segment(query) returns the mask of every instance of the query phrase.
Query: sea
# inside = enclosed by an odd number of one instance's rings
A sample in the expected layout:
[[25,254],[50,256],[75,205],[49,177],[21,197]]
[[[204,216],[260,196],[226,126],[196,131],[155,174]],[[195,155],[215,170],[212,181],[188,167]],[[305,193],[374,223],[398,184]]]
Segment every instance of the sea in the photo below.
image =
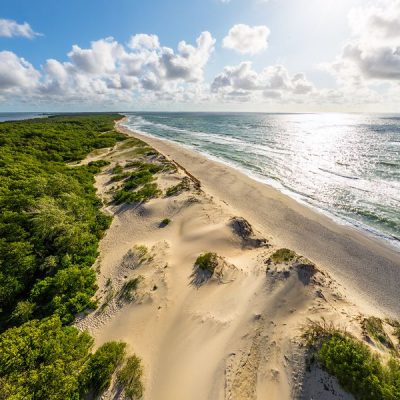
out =
[[172,141],[193,149],[210,158],[219,160],[236,168],[256,179],[272,186],[301,202],[314,208],[343,224],[349,224],[385,241],[400,251],[400,115],[343,114],[323,113],[293,114],[235,113],[173,113],[138,112],[124,114],[128,117],[125,126],[145,134]]
[[28,119],[44,117],[47,116],[42,113],[30,112],[7,112],[5,113],[0,113],[0,122],[11,121],[15,121]]

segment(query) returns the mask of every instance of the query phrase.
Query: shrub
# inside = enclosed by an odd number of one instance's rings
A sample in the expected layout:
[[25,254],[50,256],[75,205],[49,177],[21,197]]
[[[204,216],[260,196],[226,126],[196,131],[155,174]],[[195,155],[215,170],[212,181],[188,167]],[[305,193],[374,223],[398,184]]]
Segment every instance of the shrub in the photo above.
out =
[[116,204],[145,202],[153,198],[158,197],[161,193],[156,183],[146,183],[144,186],[137,190],[132,192],[125,189],[122,189],[116,192],[114,196],[114,200]]
[[312,350],[323,367],[331,374],[337,378],[341,386],[358,400],[394,400],[400,398],[400,364],[398,360],[391,359],[385,366],[377,355],[372,353],[368,346],[357,339],[328,325],[313,323],[305,335]]
[[[85,166],[70,167],[67,163],[81,160],[90,152],[96,149],[112,146],[123,137],[113,130],[114,122],[118,115],[70,115],[16,122],[0,123],[0,211],[0,302],[2,309],[0,329],[5,330],[9,324],[21,323],[27,318],[43,316],[46,308],[51,314],[53,307],[47,307],[49,302],[58,303],[65,301],[67,297],[53,289],[51,295],[42,297],[43,304],[38,304],[33,313],[28,310],[28,303],[22,303],[17,307],[19,301],[30,301],[30,292],[41,280],[54,277],[57,272],[73,264],[78,268],[90,267],[96,258],[98,241],[112,219],[101,212],[102,202],[97,198],[94,186],[94,176],[107,162],[103,160],[94,161]],[[89,274],[82,274],[90,280],[86,286],[93,284]],[[63,285],[58,285],[58,288],[64,291]],[[57,304],[58,310],[63,305]]]
[[166,218],[162,220],[159,226],[163,228],[164,227],[168,226],[171,222],[171,219],[167,218]]
[[110,164],[110,162],[105,160],[95,160],[97,161],[92,161],[88,163],[88,166],[93,166],[101,168],[102,167],[106,166]]
[[129,178],[129,173],[120,173],[122,174],[113,175],[111,178],[111,182],[118,182],[127,178],[128,176]]
[[296,258],[297,254],[293,251],[289,249],[283,248],[274,252],[270,257],[273,262],[277,264],[282,263],[289,262]]
[[141,381],[142,376],[143,372],[140,359],[134,355],[127,359],[125,366],[117,372],[117,379],[120,384],[124,388],[125,394],[128,398],[133,400],[140,399],[143,395],[143,385]]
[[116,369],[122,362],[125,356],[126,347],[126,343],[118,342],[108,342],[99,347],[95,353],[91,357],[84,372],[83,377],[86,383],[87,388],[92,391],[95,396],[97,396],[104,392],[109,386],[111,382],[112,376]]
[[112,170],[111,173],[114,175],[122,174],[123,172],[123,167],[121,165],[117,164]]
[[35,310],[36,306],[36,304],[29,301],[21,301],[17,303],[17,304],[11,315],[12,320],[17,323],[23,323],[28,321],[32,316]]
[[212,274],[217,266],[218,266],[218,258],[216,253],[213,253],[210,252],[202,254],[195,260],[195,265],[202,270],[210,272]]
[[11,328],[0,335],[0,398],[5,399],[51,399],[55,400],[78,399],[81,375],[88,358],[94,340],[86,333],[82,333],[73,327],[63,327],[60,321],[56,316],[39,321],[32,320],[16,328]]

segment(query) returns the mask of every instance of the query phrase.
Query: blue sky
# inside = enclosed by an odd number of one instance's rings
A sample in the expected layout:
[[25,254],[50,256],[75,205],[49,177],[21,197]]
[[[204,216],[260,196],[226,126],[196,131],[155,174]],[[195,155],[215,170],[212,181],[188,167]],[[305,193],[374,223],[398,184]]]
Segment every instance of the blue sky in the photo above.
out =
[[[283,111],[343,111],[369,111],[383,104],[388,111],[398,106],[398,81],[400,73],[400,59],[395,50],[400,44],[400,35],[388,30],[400,15],[399,0],[362,0],[193,0],[189,1],[79,0],[3,0],[0,12],[0,110],[23,109],[172,109],[219,109]],[[157,35],[159,45],[150,49],[141,44],[132,49],[128,44],[136,34]],[[98,51],[92,52],[92,42],[110,39]],[[166,47],[173,50],[169,66],[163,64]],[[196,46],[196,40],[204,32],[209,33],[203,46]],[[192,46],[188,54],[177,47],[181,40]],[[141,60],[140,69],[127,67],[133,58]],[[104,68],[89,68],[88,63],[98,63],[105,62]],[[25,22],[34,34],[28,34],[19,27]],[[388,61],[385,51],[393,57]],[[382,56],[382,60],[376,60],[377,54]],[[72,45],[79,46],[72,52]]]

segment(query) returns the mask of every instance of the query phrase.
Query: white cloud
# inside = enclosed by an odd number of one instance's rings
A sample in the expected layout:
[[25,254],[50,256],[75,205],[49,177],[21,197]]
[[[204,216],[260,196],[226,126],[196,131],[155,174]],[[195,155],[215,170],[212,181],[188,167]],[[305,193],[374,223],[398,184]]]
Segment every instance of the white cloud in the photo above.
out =
[[14,53],[7,51],[0,51],[0,94],[6,93],[12,90],[20,91],[34,87],[40,76],[39,72],[35,70],[32,65],[22,58],[17,57]]
[[132,36],[128,44],[130,48],[135,49],[145,48],[150,50],[159,48],[160,46],[159,39],[157,35],[139,34],[135,34],[137,35]]
[[343,84],[354,85],[361,85],[368,81],[380,80],[399,81],[400,77],[400,0],[384,0],[377,3],[378,5],[352,9],[349,14],[349,24],[352,32],[352,36],[344,47],[342,52],[334,62],[322,66],[337,77],[338,81]]
[[214,49],[215,40],[209,32],[203,32],[197,39],[195,46],[182,41],[178,44],[177,51],[167,47],[162,47],[157,36],[141,34],[132,37],[127,48],[111,37],[92,42],[90,48],[82,48],[74,44],[65,63],[50,58],[39,71],[23,59],[10,52],[0,52],[0,96],[3,100],[10,98],[16,99],[24,92],[25,98],[36,99],[42,101],[79,102],[84,101],[97,103],[102,102],[109,103],[115,101],[131,102],[133,98],[140,96],[151,98],[148,92],[154,92],[157,97],[161,98],[167,93],[172,96],[176,95],[183,99],[193,95],[199,96],[197,88],[203,83],[203,71]]
[[14,37],[24,37],[30,39],[32,39],[37,36],[41,35],[33,30],[27,22],[25,22],[22,24],[18,24],[16,21],[7,19],[0,19],[0,37],[5,37],[9,38]]
[[111,37],[92,42],[90,49],[81,49],[78,45],[73,45],[72,51],[67,54],[77,69],[86,73],[92,74],[111,73],[115,71],[116,67],[116,63],[123,54],[124,52],[123,46],[119,44]]
[[299,96],[310,94],[315,89],[302,73],[291,76],[285,67],[281,65],[270,66],[265,68],[258,73],[252,69],[252,63],[247,61],[235,66],[229,66],[225,67],[222,73],[215,77],[211,85],[211,92],[230,98],[235,97],[245,98],[251,100],[254,96],[258,97],[262,96],[267,99],[273,99],[282,98],[286,96]]
[[270,34],[270,31],[267,26],[257,26],[251,27],[247,25],[243,24],[237,24],[232,27],[229,31],[227,36],[223,40],[223,47],[231,49],[236,51],[242,54],[255,54],[267,49],[268,45],[268,38]]

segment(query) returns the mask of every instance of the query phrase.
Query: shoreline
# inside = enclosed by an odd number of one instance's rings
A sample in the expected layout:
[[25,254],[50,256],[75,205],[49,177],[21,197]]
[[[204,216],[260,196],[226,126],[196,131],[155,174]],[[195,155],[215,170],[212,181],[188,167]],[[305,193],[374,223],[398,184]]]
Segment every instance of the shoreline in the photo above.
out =
[[[192,146],[165,138],[160,138],[150,133],[135,130],[127,126],[121,126],[134,134],[142,135],[139,137],[164,141],[200,155],[211,161],[218,163],[233,169],[253,180],[269,187],[288,197],[298,203],[310,209],[314,212],[329,218],[333,222],[341,226],[349,227],[366,236],[383,244],[396,252],[400,255],[400,238],[380,231],[377,229],[354,219],[347,219],[342,216],[336,215],[328,209],[321,208],[307,201],[305,196],[293,191],[265,176],[257,175],[257,173],[218,157],[205,152],[197,151],[196,147]],[[129,118],[124,116],[117,124],[123,123]]]
[[169,158],[183,166],[191,174],[200,180],[206,191],[219,200],[233,207],[245,218],[249,220],[252,224],[272,237],[274,244],[283,247],[289,247],[309,258],[331,274],[344,286],[354,288],[366,301],[381,311],[393,316],[400,314],[400,305],[397,300],[398,286],[400,282],[400,258],[397,251],[389,245],[351,226],[339,224],[328,216],[288,196],[272,186],[255,179],[233,167],[219,161],[213,160],[182,145],[133,131],[122,125],[125,119],[121,119],[116,125],[119,130],[144,141]]

